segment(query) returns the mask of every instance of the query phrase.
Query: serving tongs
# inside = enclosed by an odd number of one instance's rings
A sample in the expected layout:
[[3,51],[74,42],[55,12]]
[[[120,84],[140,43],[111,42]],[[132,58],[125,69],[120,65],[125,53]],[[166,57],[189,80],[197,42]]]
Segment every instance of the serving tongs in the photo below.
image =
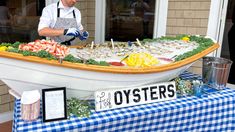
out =
[[72,38],[63,42],[60,43],[67,46],[69,46],[71,45],[71,41],[72,41],[77,37],[72,37]]

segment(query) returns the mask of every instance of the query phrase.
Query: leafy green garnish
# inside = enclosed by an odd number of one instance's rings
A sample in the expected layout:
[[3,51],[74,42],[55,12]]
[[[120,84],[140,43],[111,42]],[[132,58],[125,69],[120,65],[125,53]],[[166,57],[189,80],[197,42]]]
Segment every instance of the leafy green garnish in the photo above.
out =
[[50,60],[56,60],[56,57],[52,55],[48,52],[44,50],[40,50],[42,51],[37,52],[36,56],[43,58],[46,58]]
[[38,51],[40,52],[33,52],[25,50],[20,50],[17,48],[12,48],[7,50],[9,52],[10,52],[22,54],[24,56],[35,56],[48,59],[49,60],[56,60],[57,58],[56,57],[52,55],[48,52],[44,50]]
[[16,42],[14,43],[1,43],[0,46],[8,46],[6,47],[10,46],[14,48],[18,48],[20,44],[23,44],[20,42]]
[[95,65],[107,66],[111,65],[105,61],[100,61],[100,62],[93,59],[88,59],[86,62],[86,64]]
[[68,55],[62,60],[75,63],[82,63],[82,60],[79,59],[74,57],[74,56],[70,54]]
[[101,61],[100,60],[99,65],[104,66],[109,66],[110,64],[105,61]]
[[93,59],[88,59],[86,62],[86,64],[94,65],[98,65],[99,63]]
[[1,43],[0,46],[4,46],[9,47],[7,46],[12,46],[12,44],[10,43]]
[[19,51],[18,48],[11,48],[6,50],[9,52],[18,53],[20,53],[20,49]]
[[18,42],[18,41],[14,43],[13,42],[12,47],[17,48],[18,48],[21,43],[22,45],[22,42]]
[[33,52],[27,51],[26,50],[22,52],[22,55],[25,56],[32,56],[31,52],[32,53]]
[[67,99],[67,106],[68,114],[71,115],[73,114],[77,116],[78,117],[89,117],[91,113],[91,108],[92,108],[90,104],[89,105],[88,101],[84,100],[80,100],[76,98],[69,98],[71,99]]

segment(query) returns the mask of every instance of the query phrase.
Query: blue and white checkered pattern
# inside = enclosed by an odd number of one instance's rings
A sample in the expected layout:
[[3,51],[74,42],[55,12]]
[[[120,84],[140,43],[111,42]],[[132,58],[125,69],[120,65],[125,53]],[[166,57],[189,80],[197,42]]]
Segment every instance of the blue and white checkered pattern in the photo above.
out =
[[[204,96],[200,98],[195,96],[185,97],[179,98],[175,100],[154,103],[143,105],[129,107],[110,110],[99,112],[93,111],[91,116],[88,118],[78,118],[74,116],[71,117],[67,120],[44,123],[42,121],[42,117],[35,121],[31,122],[26,122],[21,119],[20,112],[20,100],[15,100],[14,118],[13,127],[13,131],[21,132],[29,131],[36,132],[61,131],[129,131],[196,131],[235,131],[235,90],[229,89],[227,89]],[[181,77],[186,78],[190,76],[193,78],[199,78],[193,74],[187,72],[181,75]]]

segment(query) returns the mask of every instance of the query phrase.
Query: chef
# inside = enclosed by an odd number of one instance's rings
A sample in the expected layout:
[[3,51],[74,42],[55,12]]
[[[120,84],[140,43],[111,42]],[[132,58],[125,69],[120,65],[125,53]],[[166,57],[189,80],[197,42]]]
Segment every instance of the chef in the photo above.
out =
[[87,39],[89,35],[87,31],[83,31],[83,27],[81,23],[81,14],[79,10],[75,7],[74,6],[78,0],[61,0],[56,3],[51,4],[47,6],[43,9],[42,16],[40,17],[40,21],[38,27],[38,32],[40,36],[45,36],[50,38],[62,44],[69,45],[74,44],[80,40],[76,39],[78,38],[83,41]]

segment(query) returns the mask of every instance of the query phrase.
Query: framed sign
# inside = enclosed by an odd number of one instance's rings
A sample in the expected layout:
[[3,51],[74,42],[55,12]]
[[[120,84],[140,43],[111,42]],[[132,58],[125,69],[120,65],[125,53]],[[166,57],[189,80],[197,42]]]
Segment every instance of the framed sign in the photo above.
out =
[[60,120],[67,119],[66,94],[66,89],[65,87],[61,87],[59,88],[54,88],[46,89],[42,89],[42,96],[43,114],[43,122],[46,122]]

